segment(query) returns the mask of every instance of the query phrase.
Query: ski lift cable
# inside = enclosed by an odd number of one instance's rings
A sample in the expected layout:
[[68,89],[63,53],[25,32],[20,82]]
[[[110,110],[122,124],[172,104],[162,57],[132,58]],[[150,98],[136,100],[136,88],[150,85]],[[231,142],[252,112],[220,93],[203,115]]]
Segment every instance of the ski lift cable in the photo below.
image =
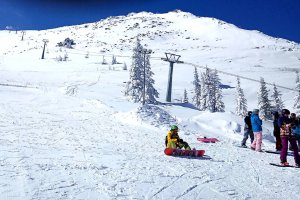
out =
[[[218,70],[215,70],[218,72],[227,75],[235,77],[239,77],[239,78],[256,82],[260,83],[260,81],[258,80],[243,76]],[[90,53],[90,56],[112,56],[128,58],[132,58],[133,56],[124,55],[110,54],[101,53],[95,52],[88,52],[94,54],[96,55],[91,55]],[[178,64],[185,64],[190,65],[195,67],[204,69],[209,67],[203,66],[202,66],[192,63],[186,62],[182,62]],[[283,86],[282,86],[275,84],[275,85],[279,88],[285,89],[293,91],[297,91],[298,90],[290,88]],[[151,57],[150,55],[150,59],[153,60],[160,60],[163,58],[159,57]],[[75,49],[71,49],[74,50],[83,52],[87,52],[86,50]],[[268,85],[269,85],[273,86],[274,84],[272,83],[264,82]],[[67,53],[74,54],[78,54],[80,55],[79,53],[73,53],[69,52]],[[82,54],[82,55],[86,55],[87,54]]]
[[[231,73],[226,72],[218,70],[216,70],[217,72],[227,75],[241,78],[242,79],[248,80],[260,83],[260,81],[255,79],[250,78],[243,76],[238,75]],[[197,65],[192,63],[184,62],[180,64],[185,64],[194,66],[195,67],[205,69],[209,67]],[[298,90],[290,88],[283,86],[282,86],[275,84],[276,86],[277,87],[293,91],[297,91]],[[265,82],[267,85],[271,85],[271,86],[275,85],[273,83],[269,83]],[[210,67],[209,69],[211,69]]]

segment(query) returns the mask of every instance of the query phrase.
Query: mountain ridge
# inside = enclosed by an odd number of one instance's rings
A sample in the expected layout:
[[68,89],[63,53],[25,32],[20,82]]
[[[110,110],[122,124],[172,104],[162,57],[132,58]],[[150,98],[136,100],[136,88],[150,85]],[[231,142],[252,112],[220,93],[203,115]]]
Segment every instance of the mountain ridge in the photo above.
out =
[[[21,42],[22,31],[16,32],[0,31],[0,40],[2,47],[0,50],[0,55],[7,56],[19,55],[19,59],[31,52],[39,60],[43,45],[42,39],[48,39],[46,54],[47,59],[55,59],[62,54],[67,53],[71,59],[76,55],[100,57],[99,60],[115,55],[118,57],[131,57],[136,37],[140,38],[142,44],[145,48],[150,49],[154,52],[151,57],[159,60],[167,52],[181,55],[181,60],[187,63],[214,68],[225,72],[237,74],[241,76],[247,76],[258,69],[264,77],[266,82],[275,83],[286,87],[293,88],[295,84],[289,80],[295,71],[299,72],[300,52],[300,44],[283,39],[274,38],[266,35],[258,31],[254,31],[241,29],[234,25],[214,18],[204,17],[198,17],[189,13],[183,12],[178,10],[162,14],[155,14],[147,12],[131,13],[125,16],[116,16],[107,18],[97,22],[58,28],[40,31],[25,31],[24,40]],[[62,42],[66,37],[74,40],[76,44],[73,49],[57,47],[57,43]],[[281,80],[274,80],[278,73],[281,73]],[[254,73],[252,79],[260,80]],[[161,62],[158,62],[153,65],[161,64]],[[124,60],[127,64],[131,62]],[[233,86],[230,83],[225,84]]]

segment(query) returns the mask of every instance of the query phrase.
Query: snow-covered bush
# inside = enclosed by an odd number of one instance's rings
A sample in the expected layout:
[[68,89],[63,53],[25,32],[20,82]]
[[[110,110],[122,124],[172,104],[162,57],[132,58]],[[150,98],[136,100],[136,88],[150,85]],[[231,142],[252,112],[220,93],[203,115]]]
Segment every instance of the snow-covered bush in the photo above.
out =
[[57,46],[60,47],[72,48],[74,47],[72,46],[77,44],[74,42],[75,41],[69,38],[67,38],[62,42],[57,43]]

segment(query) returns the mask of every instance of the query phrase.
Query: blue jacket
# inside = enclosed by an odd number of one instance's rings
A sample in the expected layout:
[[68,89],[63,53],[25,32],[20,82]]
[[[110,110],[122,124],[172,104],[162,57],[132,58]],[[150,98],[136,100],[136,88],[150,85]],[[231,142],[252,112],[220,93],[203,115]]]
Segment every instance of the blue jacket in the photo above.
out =
[[282,125],[291,123],[291,120],[286,116],[282,116],[280,117],[279,117],[278,121],[278,125],[281,129]]
[[258,132],[262,131],[262,121],[257,114],[252,113],[251,117],[251,121],[252,127],[253,132]]

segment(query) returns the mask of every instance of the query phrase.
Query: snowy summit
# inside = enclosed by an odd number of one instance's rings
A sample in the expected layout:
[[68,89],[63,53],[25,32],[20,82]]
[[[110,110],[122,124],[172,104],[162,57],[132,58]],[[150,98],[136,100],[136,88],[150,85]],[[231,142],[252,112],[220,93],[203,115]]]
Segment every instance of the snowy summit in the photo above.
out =
[[[272,98],[274,85],[284,107],[300,115],[300,109],[293,107],[300,93],[296,83],[300,61],[300,44],[279,38],[274,38],[254,30],[244,30],[218,19],[196,16],[178,10],[163,14],[156,14],[144,12],[112,17],[93,23],[43,30],[12,30],[0,31],[0,168],[0,199],[125,199],[300,199],[300,170],[296,168],[279,168],[268,163],[280,163],[279,155],[252,151],[246,148],[239,148],[243,135],[245,112],[259,108],[267,93],[271,108],[266,109],[262,127],[263,138],[262,149],[275,150],[272,121],[268,115],[276,105]],[[205,150],[205,156],[200,158],[168,156],[164,154],[166,134],[174,123],[179,127],[179,135],[193,148]],[[213,86],[217,91],[214,97],[218,105],[206,104],[195,96],[199,91],[195,89],[197,74],[200,86],[207,90]],[[174,62],[171,101],[166,101],[170,63],[166,61],[166,54],[178,56],[180,63]],[[146,90],[146,102],[142,104],[143,77],[141,77],[145,63]],[[220,141],[216,143],[200,143],[198,137],[215,137]],[[237,90],[246,102],[237,109]],[[288,163],[295,164],[292,156],[288,156]],[[133,91],[131,86],[139,86]],[[250,138],[245,145],[250,146]]]

